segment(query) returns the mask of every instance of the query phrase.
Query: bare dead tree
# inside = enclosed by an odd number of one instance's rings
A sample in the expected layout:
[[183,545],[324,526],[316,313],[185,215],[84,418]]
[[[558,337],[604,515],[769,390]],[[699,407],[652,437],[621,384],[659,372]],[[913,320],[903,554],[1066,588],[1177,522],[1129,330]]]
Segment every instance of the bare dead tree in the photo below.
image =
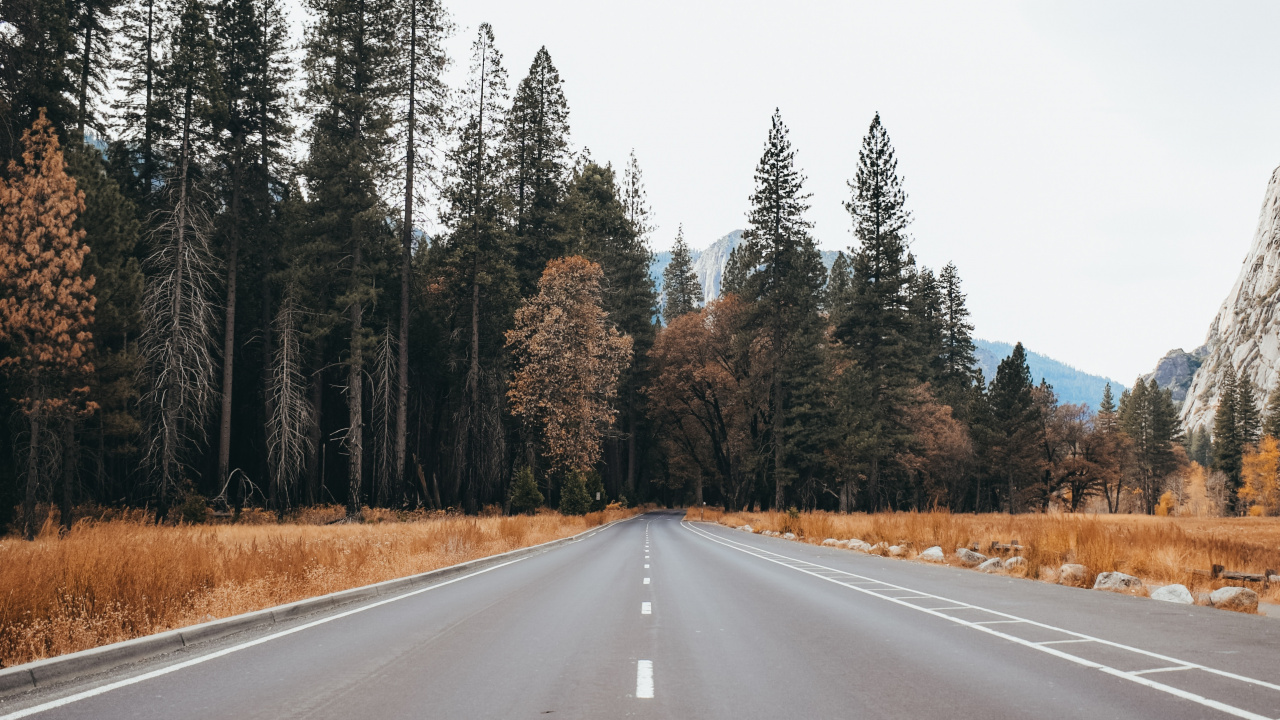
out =
[[213,382],[216,372],[213,344],[218,334],[215,291],[216,263],[209,249],[210,219],[183,184],[177,200],[155,235],[159,241],[145,263],[148,273],[142,305],[144,325],[139,341],[145,390],[141,398],[148,422],[145,462],[155,481],[162,513],[186,477],[188,455],[206,439],[204,423],[217,395]]
[[398,414],[400,397],[397,343],[389,326],[379,340],[375,349],[372,371],[372,399],[371,418],[374,445],[373,490],[376,504],[385,505],[390,502],[393,490],[392,484],[400,482],[399,455]]
[[316,420],[308,393],[308,377],[303,371],[303,359],[299,340],[298,323],[300,313],[292,293],[288,293],[274,320],[274,331],[278,344],[271,358],[268,384],[269,414],[267,419],[268,461],[270,476],[270,497],[278,514],[282,514],[289,505],[312,450],[312,430]]

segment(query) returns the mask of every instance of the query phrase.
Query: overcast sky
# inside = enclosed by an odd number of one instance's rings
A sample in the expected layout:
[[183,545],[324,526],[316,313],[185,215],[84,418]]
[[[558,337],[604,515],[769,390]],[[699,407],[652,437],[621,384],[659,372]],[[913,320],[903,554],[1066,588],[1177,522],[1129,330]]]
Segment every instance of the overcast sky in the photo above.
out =
[[667,249],[680,222],[695,249],[742,225],[753,176],[775,105],[781,109],[813,196],[811,217],[821,247],[842,250],[852,242],[844,207],[860,142],[874,113],[879,111],[895,146],[914,215],[912,249],[922,263],[936,268],[952,260],[965,283],[978,336],[1012,342],[1128,384],[1172,347],[1197,347],[1238,271],[1252,236],[1268,178],[1280,159],[1279,3],[1073,2],[1066,3],[850,2],[650,0],[623,4],[590,0],[446,0],[459,30],[451,43],[457,71],[465,70],[467,47],[479,22],[491,21],[514,87],[544,43],[565,80],[574,144],[619,167],[633,147],[641,164],[658,225],[654,249]]

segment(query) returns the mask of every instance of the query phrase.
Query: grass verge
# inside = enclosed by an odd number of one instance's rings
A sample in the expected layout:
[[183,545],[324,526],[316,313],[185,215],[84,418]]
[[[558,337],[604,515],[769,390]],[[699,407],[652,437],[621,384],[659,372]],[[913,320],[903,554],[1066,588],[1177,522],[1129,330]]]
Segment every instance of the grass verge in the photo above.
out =
[[[1090,588],[1097,573],[1119,571],[1142,578],[1147,585],[1182,584],[1197,593],[1241,583],[1211,579],[1189,571],[1219,564],[1230,570],[1254,573],[1280,569],[1280,518],[1183,518],[1140,515],[996,514],[952,514],[947,512],[854,514],[806,512],[794,516],[783,512],[731,513],[707,507],[704,520],[734,527],[749,524],[756,531],[794,532],[799,540],[818,544],[827,538],[857,538],[872,544],[908,545],[910,557],[931,546],[940,546],[952,562],[955,549],[976,544],[984,554],[992,542],[1018,541],[1027,548],[1021,554],[1028,560],[1027,577],[1053,580],[1063,562],[1085,564]],[[1251,583],[1263,601],[1280,602],[1280,584],[1265,589]],[[685,517],[697,521],[700,512],[693,508]]]
[[511,517],[448,516],[411,522],[323,525],[290,524],[272,525],[163,526],[133,520],[81,521],[62,539],[51,528],[32,543],[12,538],[0,539],[0,665],[6,667],[439,568],[577,534],[595,526],[636,514],[638,510],[610,510],[573,517],[553,513]]

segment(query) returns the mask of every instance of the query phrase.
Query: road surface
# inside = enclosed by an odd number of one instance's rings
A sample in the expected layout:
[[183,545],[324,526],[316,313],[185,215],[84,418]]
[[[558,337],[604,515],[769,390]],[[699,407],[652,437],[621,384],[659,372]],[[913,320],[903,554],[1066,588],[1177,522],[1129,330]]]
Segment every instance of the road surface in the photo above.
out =
[[70,685],[28,693],[0,704],[0,719],[205,718],[726,718],[1091,718],[1280,718],[1280,620],[1056,586],[773,539],[712,525],[681,522],[682,513],[649,513],[603,529],[588,538],[424,589],[224,640]]

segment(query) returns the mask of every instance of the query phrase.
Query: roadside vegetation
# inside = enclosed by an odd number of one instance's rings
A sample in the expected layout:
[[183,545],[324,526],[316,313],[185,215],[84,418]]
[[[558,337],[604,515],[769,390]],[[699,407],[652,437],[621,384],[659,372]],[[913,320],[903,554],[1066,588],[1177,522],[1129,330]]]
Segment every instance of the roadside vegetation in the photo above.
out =
[[[770,531],[795,534],[803,542],[820,543],[827,538],[857,538],[873,545],[881,542],[910,548],[909,557],[931,546],[940,546],[952,562],[951,553],[958,547],[977,547],[986,554],[992,542],[1007,544],[1015,540],[1025,548],[1018,553],[1027,559],[1025,577],[1052,581],[1063,563],[1078,563],[1088,567],[1087,587],[1092,585],[1096,573],[1121,572],[1136,576],[1151,584],[1182,584],[1194,592],[1206,592],[1238,582],[1211,579],[1190,570],[1208,570],[1217,563],[1232,571],[1259,573],[1280,568],[1280,518],[1206,518],[1111,514],[954,514],[943,511],[916,513],[841,514],[824,512],[726,512],[711,507],[701,511],[705,520],[736,528],[748,523],[755,532]],[[1252,586],[1264,601],[1280,602],[1280,586]],[[686,518],[697,521],[700,511],[692,509]]]
[[342,506],[312,508],[289,523],[277,524],[275,514],[247,512],[236,525],[157,525],[149,514],[138,511],[104,521],[81,520],[60,539],[55,513],[33,543],[11,536],[0,541],[0,664],[9,666],[418,573],[565,537],[640,511],[615,507],[584,515],[566,516],[547,511],[535,515],[478,517],[435,513],[398,513],[365,509],[363,523],[324,524],[346,515]]

